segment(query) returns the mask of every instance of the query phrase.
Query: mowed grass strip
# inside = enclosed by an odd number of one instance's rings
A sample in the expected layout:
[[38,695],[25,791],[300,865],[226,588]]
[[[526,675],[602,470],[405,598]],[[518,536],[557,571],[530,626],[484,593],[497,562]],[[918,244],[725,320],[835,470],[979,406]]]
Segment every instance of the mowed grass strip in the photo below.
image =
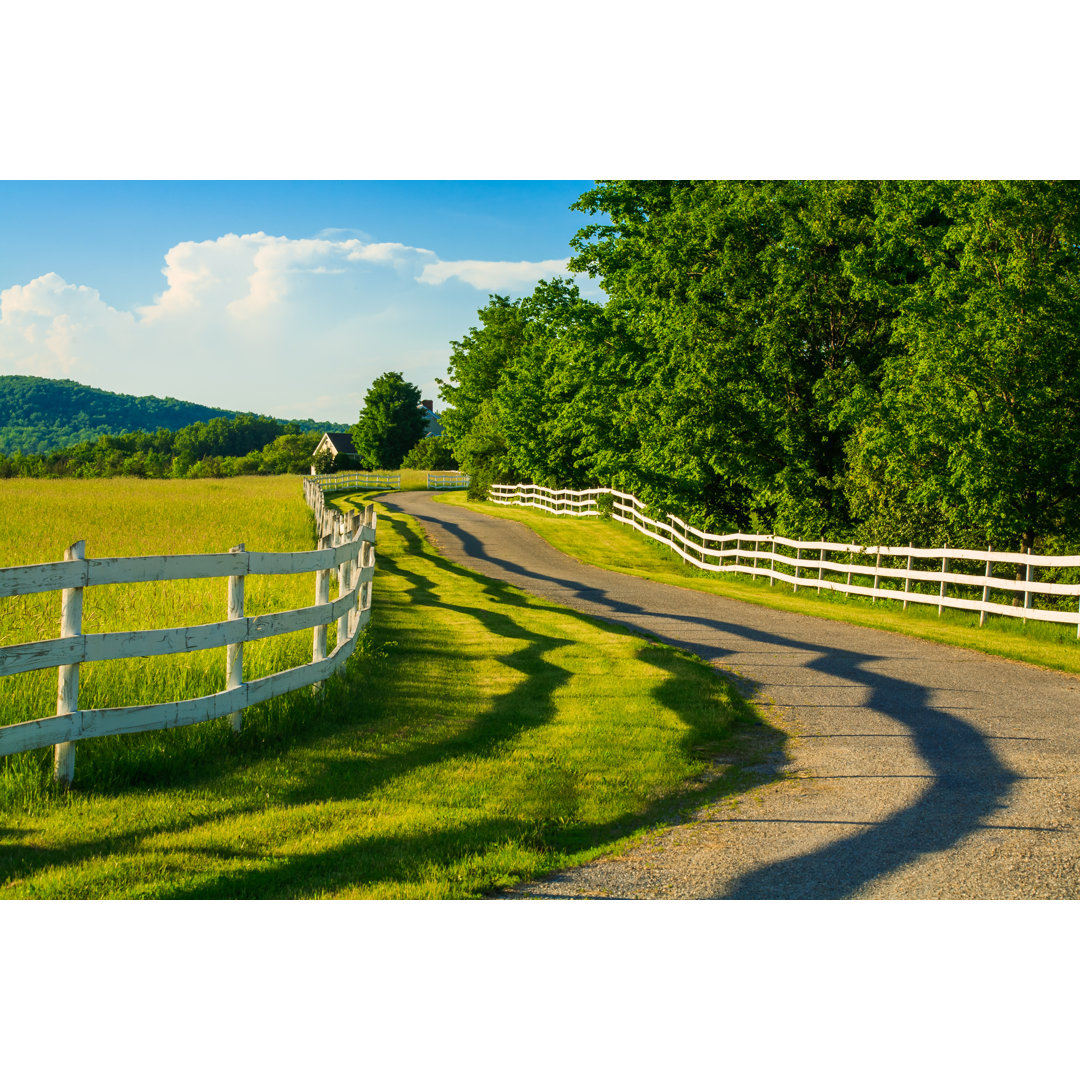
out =
[[224,720],[206,725],[214,737],[186,749],[183,768],[146,775],[137,791],[103,775],[72,790],[0,815],[0,897],[286,898],[293,897],[461,898],[482,896],[517,881],[587,860],[681,817],[704,803],[763,781],[717,759],[753,757],[774,736],[716,673],[697,659],[485,579],[435,555],[409,517],[381,512],[373,620],[363,648],[319,700],[301,693],[248,713],[243,734],[233,736]]
[[899,633],[996,655],[1009,659],[1080,674],[1080,651],[1075,626],[1031,621],[990,615],[982,628],[977,613],[946,609],[938,616],[936,606],[912,604],[904,611],[899,601],[865,599],[824,590],[818,595],[812,577],[796,593],[786,584],[751,579],[749,575],[703,571],[682,561],[674,551],[613,520],[553,515],[532,507],[512,507],[467,501],[464,492],[437,493],[434,499],[524,524],[557,549],[589,565],[770,607]]

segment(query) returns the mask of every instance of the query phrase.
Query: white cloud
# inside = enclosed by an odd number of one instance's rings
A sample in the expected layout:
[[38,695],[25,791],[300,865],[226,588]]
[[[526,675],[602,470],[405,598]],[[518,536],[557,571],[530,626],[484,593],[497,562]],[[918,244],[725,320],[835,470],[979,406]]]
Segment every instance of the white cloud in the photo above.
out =
[[48,376],[68,375],[75,369],[86,352],[100,346],[103,341],[122,341],[130,337],[135,321],[130,313],[118,311],[105,303],[96,289],[70,284],[55,273],[48,273],[22,286],[16,285],[0,292],[0,359],[20,372]]
[[518,262],[469,260],[443,261],[439,260],[426,265],[417,280],[425,284],[438,285],[456,277],[480,290],[499,289],[514,291],[530,291],[540,279],[567,274],[567,260],[550,260],[535,262],[522,261]]
[[[60,376],[127,393],[169,395],[221,407],[265,411],[280,416],[322,414],[328,419],[354,419],[366,387],[383,370],[401,370],[429,396],[437,396],[436,377],[444,374],[450,345],[475,321],[483,290],[527,294],[539,279],[567,273],[565,260],[506,262],[471,260],[443,261],[430,249],[368,239],[342,231],[298,240],[259,232],[178,243],[164,255],[165,289],[150,303],[125,312],[108,306],[92,286],[70,284],[54,272],[0,292],[0,370]],[[474,287],[478,294],[436,288],[455,279]]]
[[181,243],[170,249],[165,258],[166,290],[150,305],[139,309],[144,321],[151,322],[177,315],[186,315],[196,308],[211,309],[240,318],[251,318],[287,300],[298,274],[342,274],[357,264],[369,264],[406,272],[435,257],[434,252],[395,243],[366,243],[355,237],[344,240],[311,238],[291,239],[259,232],[245,235],[228,234],[215,240]]

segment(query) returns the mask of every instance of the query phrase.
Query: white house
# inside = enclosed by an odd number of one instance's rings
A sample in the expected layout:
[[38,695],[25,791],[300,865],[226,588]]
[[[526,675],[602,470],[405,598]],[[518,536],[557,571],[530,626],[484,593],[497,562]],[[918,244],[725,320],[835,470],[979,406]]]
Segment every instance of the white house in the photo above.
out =
[[[335,460],[341,454],[355,455],[356,451],[351,436],[348,432],[326,432],[313,451],[313,459],[324,451],[329,451]],[[421,403],[421,410],[424,414],[427,422],[427,429],[424,436],[438,436],[444,433],[437,414],[433,413],[433,399],[424,399]],[[314,463],[311,467],[311,474],[316,474]]]
[[[352,455],[356,454],[351,435],[347,432],[327,432],[322,436],[313,453],[313,458],[317,456],[324,451],[329,451],[334,459],[341,453]],[[311,473],[315,474],[316,470],[314,464],[311,467]]]

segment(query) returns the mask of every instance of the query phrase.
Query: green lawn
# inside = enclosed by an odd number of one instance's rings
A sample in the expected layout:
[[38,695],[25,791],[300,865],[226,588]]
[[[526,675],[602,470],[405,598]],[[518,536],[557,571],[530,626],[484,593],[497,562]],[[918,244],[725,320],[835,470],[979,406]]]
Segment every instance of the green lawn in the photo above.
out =
[[911,605],[905,612],[898,602],[869,600],[826,591],[816,594],[811,580],[795,594],[790,586],[751,579],[748,575],[711,573],[686,564],[668,548],[615,521],[552,515],[536,508],[499,506],[488,502],[468,502],[464,491],[437,494],[435,499],[527,525],[550,544],[582,562],[607,569],[767,606],[899,633],[976,650],[1024,662],[1080,674],[1080,649],[1074,627],[990,616],[980,629],[977,614],[947,609],[939,617],[935,606]]
[[[716,799],[769,780],[724,762],[752,763],[781,740],[703,661],[465,571],[433,553],[407,516],[380,513],[373,618],[367,641],[319,702],[304,692],[247,712],[244,732],[233,736],[226,719],[202,726],[198,741],[175,731],[127,738],[147,744],[139,767],[111,774],[102,762],[65,793],[48,790],[20,802],[17,784],[0,816],[0,896],[8,898],[77,897],[232,898],[351,897],[468,898],[593,857]],[[347,508],[361,503],[355,494],[334,500]]]

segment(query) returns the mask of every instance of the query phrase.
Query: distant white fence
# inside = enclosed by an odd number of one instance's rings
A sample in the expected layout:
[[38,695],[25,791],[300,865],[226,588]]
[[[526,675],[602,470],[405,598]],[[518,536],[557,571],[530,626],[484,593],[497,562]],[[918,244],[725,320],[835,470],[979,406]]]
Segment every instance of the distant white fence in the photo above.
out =
[[375,489],[400,489],[401,479],[400,472],[342,472],[327,474],[318,474],[305,478],[305,482],[316,484],[323,492],[362,489],[368,490]]
[[[684,561],[705,571],[734,572],[791,584],[794,590],[808,587],[891,601],[932,605],[980,612],[980,625],[988,614],[1076,625],[1080,639],[1080,582],[1038,581],[1037,574],[1080,568],[1080,555],[1048,556],[1003,551],[901,546],[868,546],[793,539],[775,535],[735,533],[721,535],[703,532],[670,515],[665,523],[644,515],[645,504],[632,495],[609,488],[573,490],[522,485],[491,485],[489,498],[498,504],[534,506],[558,515],[599,516],[597,496],[612,496],[611,517],[676,551]],[[976,564],[982,572],[964,572],[956,564]],[[1036,595],[1057,606],[1033,607]],[[1004,565],[1014,572],[1011,578],[994,573]]]
[[[62,562],[0,568],[0,598],[61,589],[61,637],[0,648],[0,677],[51,667],[59,668],[57,715],[0,727],[0,756],[55,745],[54,776],[66,786],[74,776],[74,742],[87,738],[184,726],[231,715],[234,729],[240,730],[242,710],[293,690],[322,682],[353,653],[361,628],[369,622],[377,517],[370,506],[361,514],[344,515],[325,507],[319,486],[304,481],[305,496],[316,515],[320,539],[318,550],[286,553],[246,551],[242,544],[226,553],[87,559],[83,540],[68,547]],[[196,698],[150,705],[82,710],[78,708],[79,664],[85,662],[172,654],[226,646],[226,690]],[[97,585],[227,577],[227,619],[217,623],[142,631],[83,634],[82,625],[83,589]],[[249,575],[309,573],[315,574],[315,605],[261,616],[244,616],[244,580]],[[243,643],[308,628],[313,628],[313,662],[243,683]],[[337,621],[337,644],[327,656],[327,624]],[[330,601],[330,576],[336,568],[339,596]]]
[[429,472],[427,476],[427,489],[463,489],[469,486],[470,479],[469,475],[454,471],[445,472]]

